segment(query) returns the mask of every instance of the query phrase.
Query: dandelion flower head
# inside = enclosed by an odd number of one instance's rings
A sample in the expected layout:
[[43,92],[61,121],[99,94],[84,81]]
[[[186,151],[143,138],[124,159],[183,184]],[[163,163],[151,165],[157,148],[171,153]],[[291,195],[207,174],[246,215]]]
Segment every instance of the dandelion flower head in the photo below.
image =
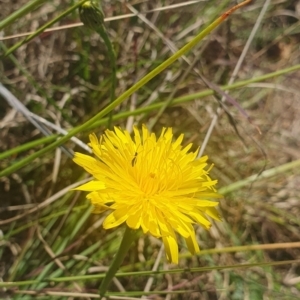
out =
[[149,131],[144,125],[141,132],[134,126],[133,139],[128,132],[115,127],[113,131],[108,130],[98,139],[94,133],[90,135],[90,145],[96,158],[79,153],[75,153],[74,162],[81,166],[94,177],[94,180],[79,187],[77,189],[90,192],[87,197],[91,202],[96,213],[100,213],[106,210],[111,210],[103,224],[105,229],[113,228],[125,223],[131,229],[142,229],[145,234],[150,234],[163,240],[168,261],[178,264],[178,243],[176,234],[181,235],[185,240],[189,251],[193,254],[200,251],[197,241],[193,225],[198,224],[207,229],[212,225],[208,217],[220,220],[216,207],[219,203],[211,200],[220,197],[214,187],[218,181],[210,179],[207,169],[207,156],[196,159],[198,151],[189,152],[193,144],[182,147],[183,134],[173,141],[172,128],[163,128],[159,137]]

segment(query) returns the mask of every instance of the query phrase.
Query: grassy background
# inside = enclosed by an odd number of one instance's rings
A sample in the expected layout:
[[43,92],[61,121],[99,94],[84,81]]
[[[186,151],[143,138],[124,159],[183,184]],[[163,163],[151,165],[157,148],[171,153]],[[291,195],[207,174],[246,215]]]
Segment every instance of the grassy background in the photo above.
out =
[[[300,299],[300,269],[297,261],[276,266],[271,263],[299,259],[299,246],[291,243],[299,241],[300,177],[298,167],[281,170],[287,162],[296,165],[300,158],[300,112],[299,95],[300,71],[289,72],[261,81],[260,76],[285,69],[299,64],[299,28],[300,9],[298,1],[277,0],[270,2],[236,77],[236,82],[253,78],[255,82],[230,91],[230,95],[239,103],[251,118],[252,125],[236,107],[226,103],[226,107],[236,124],[237,134],[227,114],[221,112],[204,152],[215,165],[211,174],[219,180],[218,186],[225,195],[219,206],[224,222],[214,224],[209,233],[198,227],[199,244],[204,251],[198,256],[188,256],[184,243],[180,243],[182,255],[179,266],[166,265],[163,258],[159,266],[160,274],[155,274],[150,299]],[[43,156],[9,176],[0,178],[0,234],[0,278],[7,283],[23,281],[23,285],[5,286],[0,289],[0,299],[92,299],[92,295],[82,295],[86,293],[96,294],[101,278],[96,276],[106,270],[120,242],[123,230],[105,231],[101,227],[103,216],[91,215],[84,193],[68,192],[69,185],[86,177],[80,168],[58,150]],[[105,47],[98,35],[81,26],[55,31],[45,32],[1,60],[0,80],[29,110],[66,129],[70,129],[85,122],[108,104],[110,81],[110,65]],[[169,40],[179,49],[216,17],[237,1],[208,0],[179,8],[167,7],[182,1],[132,1],[103,1],[103,9],[107,18],[131,13],[131,5],[140,12],[152,23],[151,27],[137,16],[110,21],[106,24],[117,54],[118,76],[117,96],[121,94],[139,79],[171,55]],[[166,109],[152,130],[159,133],[162,126],[172,126],[176,136],[185,133],[185,144],[192,142],[195,148],[202,144],[212,120],[219,106],[216,96],[203,96],[196,94],[208,88],[194,70],[189,71],[186,61],[179,60],[151,81],[114,111],[115,116],[121,116],[113,124],[125,128],[135,124],[150,123],[157,114],[158,108],[137,113],[133,118],[121,117],[123,113],[167,100],[171,96],[177,99],[176,104]],[[237,12],[186,56],[210,82],[220,86],[228,83],[265,1],[256,1],[251,5]],[[142,273],[151,269],[160,249],[160,241],[150,237],[141,237],[132,248],[124,263],[123,272],[140,271],[138,275],[126,275],[110,285],[110,291],[134,297],[129,292],[137,291],[136,298],[140,297],[150,275]],[[41,134],[21,115],[14,110],[0,97],[0,152],[43,138]],[[3,37],[35,30],[76,2],[56,0],[43,3],[5,28]],[[24,0],[7,1],[1,0],[1,21],[28,2]],[[45,146],[41,145],[0,160],[2,170]],[[256,177],[248,184],[236,186],[244,179],[272,168],[274,172],[266,178]],[[57,26],[76,24],[79,20],[77,10],[60,21]],[[11,38],[1,42],[2,52],[20,40]],[[107,125],[103,123],[91,131],[102,134]],[[69,141],[65,146],[76,151],[84,152]],[[87,142],[88,131],[77,136]],[[212,266],[210,271],[188,269]],[[179,269],[171,275],[164,271]],[[57,277],[67,279],[63,282],[55,281]],[[247,267],[236,268],[243,264],[251,264]],[[258,245],[252,250],[249,245]],[[85,276],[94,274],[93,279]],[[261,135],[255,126],[260,127]],[[237,266],[229,269],[224,266]]]

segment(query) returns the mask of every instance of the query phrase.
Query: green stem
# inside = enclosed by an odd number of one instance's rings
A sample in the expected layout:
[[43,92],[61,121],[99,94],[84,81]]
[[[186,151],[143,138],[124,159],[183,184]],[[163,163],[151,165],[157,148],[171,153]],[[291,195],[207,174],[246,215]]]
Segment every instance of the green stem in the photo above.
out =
[[[112,104],[115,99],[116,79],[116,57],[114,49],[109,37],[107,30],[104,23],[104,15],[101,6],[96,4],[95,1],[86,1],[83,5],[79,7],[79,12],[80,18],[84,25],[93,30],[97,32],[103,40],[106,46],[110,62],[112,74],[111,80],[110,97],[110,104]],[[110,128],[112,122],[113,110],[110,111],[108,122],[108,128]]]
[[138,235],[138,231],[137,230],[133,230],[126,226],[125,232],[119,248],[106,274],[106,275],[101,283],[99,290],[100,298],[101,299],[105,294],[107,290],[109,284],[119,269],[128,251],[132,244],[136,239]]
[[[97,31],[104,41],[105,45],[106,45],[110,61],[112,74],[111,81],[110,100],[110,105],[115,99],[115,93],[117,77],[116,76],[116,57],[114,49],[106,30],[105,26],[103,25],[102,27],[101,25]],[[113,114],[113,110],[112,110],[109,115],[108,124],[108,128],[111,128]]]

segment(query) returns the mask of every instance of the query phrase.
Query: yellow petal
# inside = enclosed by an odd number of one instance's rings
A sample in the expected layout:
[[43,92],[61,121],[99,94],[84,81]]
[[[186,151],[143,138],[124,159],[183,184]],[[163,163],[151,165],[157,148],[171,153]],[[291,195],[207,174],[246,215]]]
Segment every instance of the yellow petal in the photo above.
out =
[[121,218],[116,218],[115,216],[115,212],[109,214],[106,218],[103,223],[103,227],[106,229],[110,229],[118,226],[125,222],[127,218],[127,216],[125,215]]
[[196,239],[194,231],[188,238],[185,238],[186,243],[188,248],[191,253],[192,254],[199,253],[200,251],[199,245],[198,244],[196,240]]
[[221,218],[219,212],[213,207],[207,207],[205,210],[205,214],[206,214],[212,218],[216,220],[221,221]]
[[91,181],[87,183],[80,186],[76,188],[75,189],[75,190],[88,191],[96,191],[102,189],[106,188],[105,187],[105,184],[103,182],[97,181]]
[[172,236],[164,236],[162,237],[165,249],[167,260],[172,263],[177,264],[178,264],[178,246],[177,242],[176,237]]

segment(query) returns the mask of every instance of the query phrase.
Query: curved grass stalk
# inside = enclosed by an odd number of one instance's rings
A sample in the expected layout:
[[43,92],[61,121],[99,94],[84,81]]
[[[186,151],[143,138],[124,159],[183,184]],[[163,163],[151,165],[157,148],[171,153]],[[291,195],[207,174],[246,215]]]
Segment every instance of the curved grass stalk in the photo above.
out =
[[[276,266],[299,263],[300,259],[294,260],[288,260],[265,262],[258,262],[247,264],[239,264],[215,266],[201,267],[190,268],[186,269],[180,268],[166,270],[148,271],[124,272],[117,273],[115,277],[140,276],[150,276],[162,274],[181,274],[185,272],[191,273],[200,272],[205,272],[215,270],[242,269],[251,267]],[[32,280],[9,282],[0,282],[0,288],[5,287],[7,288],[24,286],[42,282],[51,282],[55,283],[68,282],[83,280],[97,280],[102,279],[106,274],[94,274],[90,275],[84,275],[72,276],[58,277],[46,278],[40,281],[36,280]],[[266,248],[269,249],[276,249],[277,244],[267,244],[265,248],[264,245],[251,245],[230,247],[218,249],[214,249],[202,250],[197,256],[218,253],[224,253],[241,252],[258,250]],[[280,243],[278,245],[278,249],[286,248],[288,244],[288,248],[299,248],[300,245],[298,241],[293,243]],[[142,290],[139,295],[143,295],[146,293]],[[115,295],[115,293],[110,293],[111,295]]]
[[[173,63],[199,43],[200,41],[216,28],[230,16],[234,11],[247,4],[253,0],[247,0],[230,9],[222,15],[209,25],[194,38],[157,67],[146,75],[120,96],[114,101],[98,113],[83,124],[78,127],[71,130],[66,136],[62,137],[56,141],[42,149],[30,155],[24,159],[15,163],[11,166],[0,172],[0,177],[9,175],[19,169],[31,162],[35,159],[48,152],[54,149],[67,141],[76,134],[85,130],[108,114],[116,107],[119,105],[135,92],[164,70]],[[78,3],[83,3],[83,1]]]
[[34,0],[27,3],[19,9],[11,14],[6,18],[0,22],[0,30],[4,29],[7,26],[11,24],[17,20],[19,18],[25,15],[29,12],[30,12],[34,9],[39,5],[43,3],[43,2],[47,2],[47,0]]
[[[252,83],[260,82],[268,79],[273,78],[296,71],[300,69],[300,64],[291,67],[257,77],[249,79],[236,82],[231,85],[227,85],[220,87],[223,90],[232,90],[246,86]],[[52,142],[59,137],[57,134],[53,134],[53,135],[46,137],[41,138],[35,141],[29,142],[6,151],[0,154],[0,160],[4,159],[8,157],[31,149],[38,146]],[[130,116],[137,115],[150,112],[160,108],[164,105],[164,100],[150,105],[146,107],[139,108],[133,111],[127,111],[116,114],[113,118],[113,120],[120,120],[126,118]],[[209,89],[208,89],[196,93],[190,94],[173,99],[172,105],[178,105],[211,95],[215,92]],[[90,126],[86,130],[90,130],[100,126],[107,122],[107,118],[103,118]]]
[[27,43],[44,31],[60,20],[64,17],[66,16],[76,9],[85,2],[86,2],[86,0],[82,0],[72,6],[67,10],[62,13],[58,16],[41,27],[36,31],[28,36],[23,40],[17,43],[6,51],[3,56],[7,56],[17,49],[23,45]]

